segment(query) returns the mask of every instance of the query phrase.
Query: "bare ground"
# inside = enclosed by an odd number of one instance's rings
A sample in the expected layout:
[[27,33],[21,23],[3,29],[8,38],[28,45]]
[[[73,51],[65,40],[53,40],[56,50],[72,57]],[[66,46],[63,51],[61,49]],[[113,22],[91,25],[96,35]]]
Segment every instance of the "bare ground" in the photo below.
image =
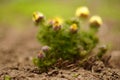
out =
[[[108,63],[112,67],[105,67],[108,65],[104,65],[104,63],[100,61],[93,61],[87,62],[84,68],[86,69],[84,69],[81,67],[77,67],[77,66],[72,68],[64,69],[63,68],[59,69],[57,68],[53,69],[46,73],[40,73],[38,69],[32,63],[32,57],[35,57],[37,53],[40,49],[40,46],[36,39],[37,28],[35,27],[29,27],[29,29],[23,30],[18,30],[14,28],[10,28],[4,27],[0,28],[0,80],[4,80],[4,77],[7,75],[11,77],[12,79],[13,80],[120,80],[120,64],[119,60],[120,55],[120,51],[114,51],[110,53],[114,53]],[[90,66],[90,69],[87,69],[88,66]]]

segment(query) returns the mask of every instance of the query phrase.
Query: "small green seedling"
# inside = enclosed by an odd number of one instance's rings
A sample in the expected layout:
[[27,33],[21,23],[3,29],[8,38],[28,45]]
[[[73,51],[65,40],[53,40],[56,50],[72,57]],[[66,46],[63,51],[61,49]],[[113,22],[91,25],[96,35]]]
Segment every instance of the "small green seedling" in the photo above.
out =
[[9,75],[5,75],[4,78],[4,80],[11,80],[11,77]]

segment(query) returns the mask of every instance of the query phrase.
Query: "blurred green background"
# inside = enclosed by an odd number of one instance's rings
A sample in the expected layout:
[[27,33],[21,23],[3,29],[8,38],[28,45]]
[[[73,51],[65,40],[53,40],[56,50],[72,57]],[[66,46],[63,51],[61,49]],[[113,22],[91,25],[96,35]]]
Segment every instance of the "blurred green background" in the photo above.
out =
[[91,14],[98,14],[103,17],[103,18],[108,20],[109,19],[115,20],[118,21],[120,20],[120,13],[119,9],[120,7],[119,3],[120,5],[120,0],[0,0],[0,22],[2,23],[9,24],[13,25],[16,24],[20,25],[18,24],[25,21],[30,21],[31,19],[32,13],[35,11],[40,11],[46,15],[48,17],[55,16],[59,16],[63,17],[68,18],[74,15],[76,8],[80,6],[88,6],[90,8],[91,12]]
[[[45,14],[46,17],[48,18],[56,16],[59,16],[67,19],[73,16],[74,16],[76,8],[82,6],[88,6],[91,12],[91,15],[96,15],[96,14],[100,15],[103,18],[104,24],[109,27],[107,27],[110,34],[111,33],[117,39],[120,39],[120,20],[120,0],[0,0],[0,25],[1,27],[6,26],[10,27],[25,28],[29,28],[29,26],[33,26],[32,17],[32,13],[35,11],[39,11]],[[120,42],[119,40],[117,41]]]

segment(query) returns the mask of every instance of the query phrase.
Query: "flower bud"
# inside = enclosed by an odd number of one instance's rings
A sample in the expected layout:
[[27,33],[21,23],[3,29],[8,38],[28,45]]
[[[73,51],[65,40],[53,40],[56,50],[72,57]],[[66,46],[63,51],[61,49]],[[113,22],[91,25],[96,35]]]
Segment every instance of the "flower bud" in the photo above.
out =
[[101,17],[97,16],[92,16],[89,21],[91,27],[100,27],[102,24],[103,23]]
[[62,24],[63,23],[63,19],[59,18],[60,17],[56,17],[52,19],[47,20],[49,21],[47,22],[51,25],[54,25],[56,23]]
[[87,51],[85,50],[84,50],[80,52],[80,57],[85,57],[87,55]]
[[60,30],[62,26],[58,23],[60,22],[57,22],[57,21],[53,23],[53,29],[56,31]]
[[41,51],[39,52],[37,57],[40,59],[43,59],[45,56],[45,54]]
[[58,17],[56,17],[52,20],[54,20],[54,22],[59,22],[57,23],[61,24],[63,23],[63,19]]
[[108,46],[107,45],[103,45],[98,48],[104,52],[106,52],[108,50]]
[[99,51],[97,55],[99,58],[103,58],[101,57],[107,52],[108,48],[108,46],[107,45],[103,45],[99,47]]
[[54,20],[53,19],[49,19],[47,22],[47,24],[52,25],[54,24]]
[[77,23],[76,25],[75,23],[71,25],[70,28],[70,32],[72,33],[76,33],[78,29]]
[[40,21],[41,23],[44,19],[45,18],[43,14],[39,12],[34,12],[33,15],[33,20],[37,25]]
[[47,46],[43,46],[42,49],[43,52],[47,52],[51,49]]
[[87,18],[88,17],[90,13],[89,14],[89,9],[88,8],[84,6],[85,7],[81,7],[76,10],[76,15],[79,19],[80,17],[83,18]]
[[61,18],[57,17],[51,20],[49,20],[49,24],[52,25],[53,29],[56,31],[60,30],[62,26],[63,20]]

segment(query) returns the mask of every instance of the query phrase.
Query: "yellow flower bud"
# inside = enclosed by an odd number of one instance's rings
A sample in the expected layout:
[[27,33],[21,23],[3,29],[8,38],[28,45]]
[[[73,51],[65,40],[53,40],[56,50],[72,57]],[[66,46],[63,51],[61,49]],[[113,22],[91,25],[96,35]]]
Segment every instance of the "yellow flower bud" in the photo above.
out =
[[60,25],[61,24],[63,23],[63,19],[58,17],[56,17],[53,19],[56,23],[57,21]]
[[74,25],[73,23],[70,27],[70,31],[73,33],[77,32],[78,28],[77,24],[74,23]]
[[84,6],[85,7],[81,7],[76,10],[76,16],[80,18],[80,17],[85,18],[87,18],[88,17],[90,13],[89,14],[89,9],[88,8]]
[[56,31],[60,30],[62,26],[61,25],[60,23],[56,21],[56,22],[53,23],[53,29]]
[[91,27],[100,27],[102,24],[103,23],[101,17],[99,16],[92,16],[89,21]]
[[48,22],[52,25],[54,30],[57,31],[61,29],[63,21],[61,18],[57,17],[55,18],[49,21],[51,22]]
[[33,20],[35,23],[39,23],[40,21],[44,20],[44,15],[42,13],[38,12],[34,12],[33,15]]

